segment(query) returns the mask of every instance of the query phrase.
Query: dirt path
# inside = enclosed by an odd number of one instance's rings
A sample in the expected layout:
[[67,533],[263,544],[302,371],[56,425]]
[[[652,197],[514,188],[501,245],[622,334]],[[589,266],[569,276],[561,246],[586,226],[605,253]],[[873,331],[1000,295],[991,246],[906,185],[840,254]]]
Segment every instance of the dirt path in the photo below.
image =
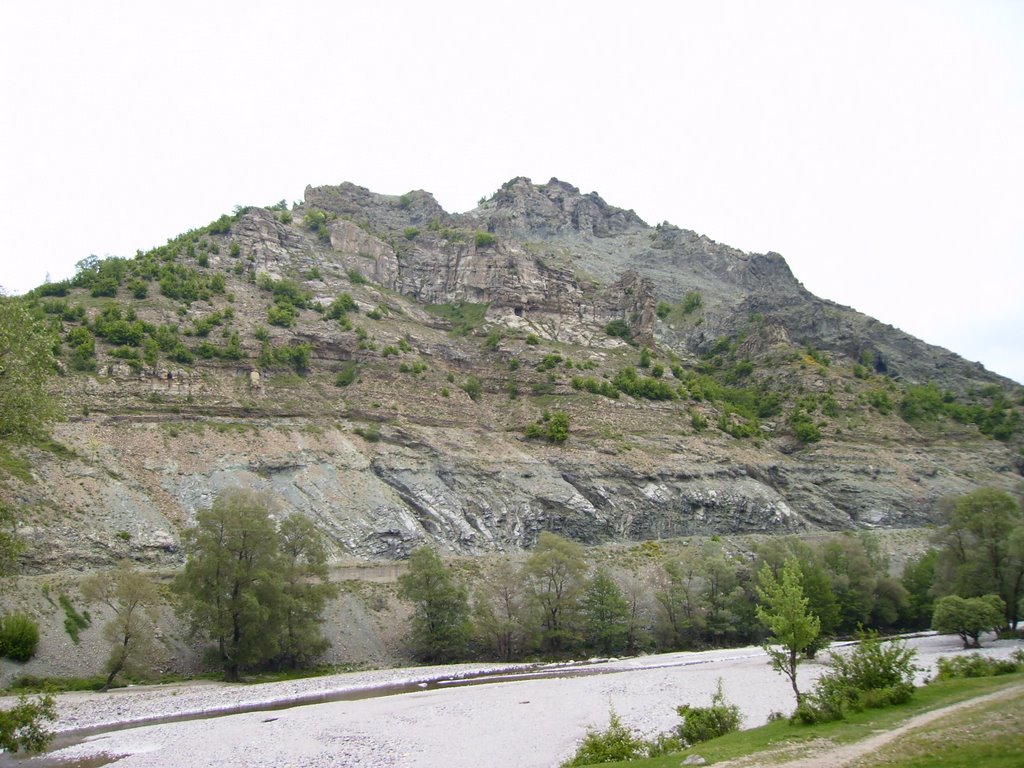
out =
[[800,746],[801,751],[809,749],[815,751],[812,755],[784,762],[764,761],[774,754],[779,755],[786,751],[761,753],[757,756],[744,758],[719,764],[720,768],[754,768],[761,765],[770,765],[774,768],[840,768],[871,754],[908,733],[955,713],[1001,699],[1009,699],[1024,695],[1024,682],[999,691],[927,712],[912,718],[898,727],[849,744],[835,745],[827,741],[806,743]]

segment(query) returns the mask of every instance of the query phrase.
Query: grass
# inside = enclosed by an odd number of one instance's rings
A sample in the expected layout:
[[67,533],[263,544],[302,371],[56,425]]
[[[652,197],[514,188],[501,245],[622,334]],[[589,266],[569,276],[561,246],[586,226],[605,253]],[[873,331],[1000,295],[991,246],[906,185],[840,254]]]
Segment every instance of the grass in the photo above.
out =
[[[753,755],[761,755],[757,765],[769,765],[809,754],[823,741],[833,744],[850,743],[883,731],[894,729],[909,718],[968,699],[984,695],[1024,681],[1024,672],[998,677],[939,681],[917,689],[912,700],[904,705],[852,714],[846,720],[812,726],[791,725],[784,719],[761,727],[737,732],[700,744],[678,753],[662,757],[603,765],[636,768],[678,768],[682,759],[691,754],[699,754],[711,764]],[[998,766],[1021,765],[1019,751],[1022,727],[1020,713],[1024,705],[1016,703],[1018,715],[1014,729],[1004,728],[997,736],[987,732],[990,720],[982,712],[1011,709],[1004,699],[992,705],[984,705],[979,712],[959,713],[928,727],[926,733],[934,730],[946,750],[942,759],[957,757],[969,750],[977,749],[979,754],[1008,755],[1018,762],[996,762],[976,757],[973,762],[936,762],[935,753],[925,754],[936,747],[925,745],[906,757],[919,762],[902,762],[898,754],[896,762],[857,762],[858,768],[905,768],[921,766]],[[898,741],[892,748],[899,749],[922,738],[915,733],[914,737]],[[978,721],[980,730],[960,727],[965,720]]]
[[34,479],[30,473],[31,465],[27,459],[13,452],[5,445],[0,444],[0,476],[7,475],[14,477],[25,483],[33,483]]
[[955,713],[914,731],[853,764],[857,768],[930,768],[935,765],[944,768],[1008,768],[1021,766],[1024,762],[1020,750],[1024,740],[1024,696],[984,704],[964,712]]

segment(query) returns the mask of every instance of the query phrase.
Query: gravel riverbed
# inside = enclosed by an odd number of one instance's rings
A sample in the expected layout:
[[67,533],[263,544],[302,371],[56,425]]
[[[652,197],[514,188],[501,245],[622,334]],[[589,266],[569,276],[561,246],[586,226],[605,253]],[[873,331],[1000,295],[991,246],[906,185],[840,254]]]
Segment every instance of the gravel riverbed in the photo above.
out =
[[[502,670],[522,673],[526,668],[473,664],[381,670],[254,685],[203,682],[127,688],[107,693],[70,693],[57,696],[57,733],[177,716],[196,716],[182,721],[102,731],[42,758],[51,766],[58,759],[73,767],[107,754],[120,767],[269,766],[391,768],[473,768],[496,765],[524,768],[551,768],[570,755],[588,727],[604,728],[612,708],[626,724],[650,737],[679,723],[674,708],[683,703],[707,705],[720,678],[727,698],[741,707],[744,728],[764,724],[772,711],[790,711],[794,705],[788,683],[769,668],[761,648],[751,647],[691,653],[661,654],[558,669],[556,677],[546,677],[543,668],[516,680],[464,685],[438,681]],[[922,679],[933,672],[936,658],[963,653],[956,636],[925,636],[907,641],[917,650]],[[1024,645],[1019,640],[987,643],[984,654],[1005,657]],[[800,666],[800,686],[806,690],[826,667],[818,661]],[[213,715],[271,704],[280,709]],[[289,703],[319,697],[325,701],[289,707]],[[377,696],[400,685],[409,692]],[[29,768],[41,760],[18,761]]]

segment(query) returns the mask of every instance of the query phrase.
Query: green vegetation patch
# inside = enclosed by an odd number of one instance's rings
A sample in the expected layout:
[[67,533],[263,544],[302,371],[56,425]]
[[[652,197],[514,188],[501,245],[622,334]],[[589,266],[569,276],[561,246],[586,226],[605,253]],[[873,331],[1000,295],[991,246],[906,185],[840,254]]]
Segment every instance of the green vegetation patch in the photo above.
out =
[[944,416],[962,424],[974,424],[984,434],[1002,441],[1007,441],[1022,428],[1022,414],[1002,389],[994,384],[972,392],[963,401],[950,391],[940,391],[934,383],[927,383],[922,385],[911,385],[907,387],[899,406],[900,414],[907,422],[918,425],[937,422]]
[[450,322],[452,326],[451,333],[457,336],[467,336],[483,323],[490,304],[482,303],[458,302],[460,303],[434,304],[425,306],[427,312]]

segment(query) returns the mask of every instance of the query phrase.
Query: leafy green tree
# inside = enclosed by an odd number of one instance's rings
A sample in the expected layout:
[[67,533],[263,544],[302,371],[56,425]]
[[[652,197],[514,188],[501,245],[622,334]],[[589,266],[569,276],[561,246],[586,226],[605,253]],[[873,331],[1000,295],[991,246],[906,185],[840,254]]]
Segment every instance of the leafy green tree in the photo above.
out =
[[804,595],[800,577],[800,565],[794,557],[786,561],[778,579],[767,566],[760,571],[757,592],[759,600],[756,610],[757,617],[771,633],[764,647],[769,657],[772,668],[786,676],[790,681],[798,706],[802,700],[796,678],[802,654],[820,635],[820,621],[809,609],[809,601]]
[[937,550],[932,549],[906,563],[901,578],[901,582],[908,595],[906,604],[901,615],[901,622],[906,629],[924,629],[930,627],[934,604],[934,597],[932,593],[932,586],[935,580],[936,566],[938,555]]
[[54,350],[59,341],[44,319],[35,315],[29,305],[22,299],[0,296],[0,439],[21,439],[41,436],[60,414],[60,408],[47,389],[48,379],[55,370]]
[[832,586],[832,579],[823,562],[821,552],[794,537],[772,538],[759,545],[757,551],[760,567],[768,566],[776,577],[780,575],[784,564],[789,557],[796,558],[800,567],[801,583],[811,611],[820,621],[820,637],[808,648],[812,655],[826,645],[828,641],[838,630],[841,621],[839,604]]
[[159,596],[156,585],[148,575],[135,569],[130,563],[124,562],[113,572],[94,573],[82,583],[81,591],[86,602],[102,602],[111,609],[113,616],[103,627],[103,636],[111,645],[111,651],[105,665],[107,677],[101,690],[108,690],[118,674],[124,671],[135,674],[148,672],[151,666],[155,645],[156,624]]
[[[36,316],[25,301],[0,295],[0,446],[9,441],[42,436],[60,413],[56,402],[47,390],[47,380],[55,369],[53,351],[57,346],[57,337],[40,317]],[[9,752],[41,752],[54,735],[45,728],[44,722],[57,719],[52,696],[47,695],[34,698],[20,697],[12,708],[0,711],[0,749]],[[0,575],[6,575],[14,570],[22,546],[14,532],[15,514],[10,507],[0,501]]]
[[605,570],[599,570],[587,584],[582,600],[582,607],[587,643],[599,652],[606,655],[621,653],[625,646],[630,624],[629,604],[618,585]]
[[869,624],[874,603],[874,593],[877,575],[884,571],[879,563],[872,561],[862,538],[850,535],[832,537],[822,548],[822,564],[828,573],[839,609],[839,631],[853,632],[860,626]]
[[662,647],[676,649],[692,646],[704,627],[703,615],[698,602],[700,581],[698,571],[699,560],[693,553],[686,551],[677,559],[666,562],[655,576],[654,597],[659,609],[657,632]]
[[327,601],[337,595],[337,588],[328,581],[327,553],[322,536],[312,521],[302,515],[292,515],[281,522],[278,532],[279,537],[280,573],[282,581],[280,609],[282,628],[277,664],[295,669],[306,664],[325,650],[330,645],[320,630]]
[[582,547],[578,544],[547,531],[541,531],[537,544],[524,566],[527,588],[539,613],[543,650],[560,653],[570,647],[576,640],[576,620],[579,610],[586,568]]
[[979,597],[963,598],[956,595],[948,595],[937,600],[934,607],[932,625],[935,630],[941,633],[954,633],[959,635],[965,648],[980,648],[980,637],[983,632],[993,630],[1002,624],[1005,606],[999,595],[988,595]]
[[470,634],[469,607],[466,587],[460,584],[435,551],[428,546],[422,546],[412,552],[409,558],[407,571],[398,579],[399,596],[413,604],[411,641],[416,655],[424,661],[441,662],[453,660],[464,656]]
[[47,695],[31,699],[22,695],[14,707],[0,711],[0,750],[15,752],[22,750],[31,753],[42,752],[53,737],[53,733],[46,730],[42,721],[53,721],[57,718],[53,696]]
[[517,568],[507,560],[500,560],[493,569],[477,582],[473,596],[473,613],[475,633],[482,648],[486,649],[498,659],[508,661],[520,658],[530,642],[530,629],[533,623],[521,576]]
[[704,614],[704,621],[708,638],[713,644],[721,644],[738,630],[737,617],[733,607],[741,595],[737,565],[726,558],[721,545],[716,542],[711,542],[702,549],[698,573],[702,580],[702,588],[699,598]]
[[963,597],[975,597],[987,594],[997,594],[1003,599],[1005,607],[1004,626],[1015,627],[1020,618],[1020,605],[1024,589],[1024,515],[1018,502],[1005,491],[991,488],[982,488],[954,500],[949,520],[939,534],[940,553],[937,568],[940,583],[952,584],[952,592]]
[[223,667],[226,681],[238,681],[242,670],[265,662],[278,652],[281,624],[282,584],[277,534],[270,515],[274,504],[269,496],[244,489],[233,489],[219,493],[210,509],[198,512],[194,526],[184,532],[184,547],[187,558],[184,571],[174,584],[181,598],[182,609],[193,633],[208,637],[216,643],[219,662]]

